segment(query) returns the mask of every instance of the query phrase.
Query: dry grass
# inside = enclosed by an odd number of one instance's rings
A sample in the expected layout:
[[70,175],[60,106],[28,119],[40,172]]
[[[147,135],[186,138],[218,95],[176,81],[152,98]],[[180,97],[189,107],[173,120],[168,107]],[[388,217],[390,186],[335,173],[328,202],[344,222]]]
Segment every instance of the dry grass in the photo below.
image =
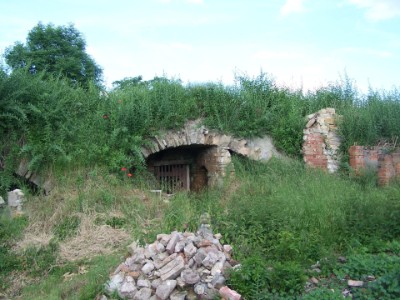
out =
[[[126,230],[113,228],[108,225],[96,225],[94,220],[102,214],[97,214],[93,213],[88,215],[80,214],[81,223],[77,235],[60,242],[60,250],[59,257],[60,261],[75,261],[99,255],[106,255],[122,248],[129,243],[133,239],[129,233]],[[25,249],[32,246],[36,247],[47,246],[54,235],[50,233],[42,232],[37,232],[41,224],[31,224],[26,230],[23,239],[17,243],[14,249],[17,252],[21,252]],[[122,215],[119,212],[113,212],[109,214],[115,216]]]
[[122,229],[115,229],[108,225],[95,225],[94,222],[96,218],[95,214],[90,215],[82,215],[80,227],[77,235],[60,243],[60,260],[75,261],[99,255],[106,255],[120,249],[129,243],[132,239],[129,233]]

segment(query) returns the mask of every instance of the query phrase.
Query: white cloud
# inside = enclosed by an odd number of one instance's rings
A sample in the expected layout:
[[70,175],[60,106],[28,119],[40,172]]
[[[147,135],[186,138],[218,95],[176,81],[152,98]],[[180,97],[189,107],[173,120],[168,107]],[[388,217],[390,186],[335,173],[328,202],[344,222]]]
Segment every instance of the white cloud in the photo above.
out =
[[366,13],[365,14],[366,18],[375,21],[385,20],[397,17],[400,17],[400,0],[347,0],[351,3],[361,8],[366,9]]
[[285,4],[282,7],[280,11],[281,15],[286,16],[293,13],[300,13],[304,11],[304,9],[303,0],[286,0]]

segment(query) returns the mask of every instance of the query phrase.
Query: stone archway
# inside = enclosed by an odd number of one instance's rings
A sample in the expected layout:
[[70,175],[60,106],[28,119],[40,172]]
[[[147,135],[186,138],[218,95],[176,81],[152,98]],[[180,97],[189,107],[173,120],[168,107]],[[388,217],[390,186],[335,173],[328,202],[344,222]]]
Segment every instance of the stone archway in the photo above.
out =
[[[183,128],[179,130],[172,130],[164,132],[159,135],[149,139],[146,146],[142,148],[142,153],[147,163],[149,171],[153,173],[159,181],[160,187],[164,181],[173,186],[177,186],[185,190],[199,190],[206,186],[215,186],[221,184],[224,177],[235,172],[231,160],[231,152],[243,156],[256,160],[267,161],[273,156],[280,156],[273,145],[272,140],[268,137],[249,139],[242,139],[219,133],[208,129],[201,124],[201,120],[188,121]],[[179,173],[178,166],[187,170]],[[185,176],[189,176],[187,180],[181,177]]]

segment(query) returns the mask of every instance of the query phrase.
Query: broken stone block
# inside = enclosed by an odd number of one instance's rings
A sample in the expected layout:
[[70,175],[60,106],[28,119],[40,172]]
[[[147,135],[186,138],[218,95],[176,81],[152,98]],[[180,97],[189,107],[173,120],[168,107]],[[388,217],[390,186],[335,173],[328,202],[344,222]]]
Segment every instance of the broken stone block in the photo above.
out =
[[144,254],[146,258],[150,258],[162,252],[164,252],[165,248],[160,242],[157,241],[147,246],[144,251]]
[[127,248],[129,253],[132,255],[136,252],[135,251],[139,246],[139,245],[138,241],[135,241],[131,243]]
[[216,274],[211,282],[211,286],[217,289],[219,289],[225,285],[226,280],[224,276],[219,274],[217,274],[217,276]]
[[220,287],[219,293],[222,298],[226,300],[239,300],[241,299],[241,295],[235,291],[230,289],[229,287],[225,286],[221,288]]
[[183,281],[182,277],[178,277],[176,278],[177,284],[177,286],[181,288],[185,288],[183,287],[187,286],[186,282]]
[[229,245],[223,245],[223,251],[229,254],[232,252],[232,247]]
[[214,276],[218,274],[222,274],[224,265],[224,262],[218,261],[220,262],[214,263],[216,264],[212,267],[211,271],[211,275]]
[[22,209],[22,205],[24,201],[24,193],[19,189],[15,189],[15,190],[8,192],[8,205],[10,208],[14,208],[21,212]]
[[127,298],[132,299],[135,295],[137,291],[133,277],[127,276],[121,286],[118,290],[118,295],[122,298]]
[[112,276],[109,281],[106,285],[106,290],[111,293],[112,293],[118,289],[122,284],[122,283],[124,280],[124,275],[121,273],[119,273]]
[[181,252],[184,248],[185,246],[185,242],[186,241],[182,240],[176,243],[174,252],[177,253]]
[[209,247],[209,246],[213,245],[212,241],[210,240],[204,239],[199,240],[195,241],[196,246],[199,248]]
[[149,262],[147,263],[143,266],[141,270],[144,274],[148,274],[152,271],[153,271],[155,267],[153,263]]
[[198,295],[202,295],[204,294],[206,290],[206,286],[204,284],[200,283],[199,283],[195,285],[194,288],[194,292]]
[[156,279],[155,279],[151,282],[151,286],[153,289],[157,289],[157,288],[162,282],[163,281],[159,278]]
[[149,288],[145,288],[147,287],[143,288],[142,288],[138,291],[136,293],[133,298],[135,300],[146,300],[150,299],[152,292],[153,291]]
[[166,280],[166,281],[162,283],[157,287],[156,292],[156,296],[162,300],[163,300],[167,299],[175,288],[176,286],[176,280]]
[[163,280],[174,279],[179,276],[179,275],[184,268],[184,260],[181,256],[177,256],[174,260],[169,263],[159,270],[160,274],[160,278]]
[[185,300],[186,296],[187,296],[187,292],[185,291],[174,291],[170,296],[170,300]]
[[[162,258],[165,256],[160,254],[159,256],[155,257],[154,262],[153,262],[157,270],[161,268],[167,264],[172,261],[177,257],[177,253],[174,253],[169,256],[163,259]],[[161,257],[161,260],[160,258]]]
[[203,260],[205,259],[207,255],[206,251],[202,248],[199,248],[194,257],[194,261],[195,261],[197,265],[201,265]]
[[352,280],[348,280],[348,286],[351,287],[362,287],[364,283],[363,281]]
[[191,269],[186,269],[182,271],[181,276],[182,279],[185,283],[190,284],[195,284],[200,281],[200,277],[199,274],[195,271]]
[[189,243],[185,246],[183,250],[184,250],[184,252],[185,256],[189,259],[193,257],[196,253],[197,252],[197,248],[193,245],[193,243],[189,242],[191,243]]
[[206,257],[203,259],[202,264],[202,265],[208,269],[211,269],[215,264],[218,260],[218,256],[215,253],[211,252],[209,253],[208,253]]
[[140,279],[136,282],[138,283],[136,284],[138,288],[150,288],[151,286],[151,284],[149,280],[144,279]]
[[135,263],[142,263],[145,259],[144,250],[145,249],[141,247],[137,247],[134,252],[134,255],[132,256],[134,264]]
[[195,262],[193,258],[192,258],[188,261],[187,266],[188,268],[192,268],[195,264]]
[[310,278],[310,282],[316,285],[317,284],[319,283],[318,279],[314,278],[316,277],[311,277],[313,278]]
[[173,232],[171,235],[171,237],[166,247],[166,251],[170,254],[174,253],[176,244],[179,240],[179,233],[177,232]]
[[167,234],[158,234],[157,236],[157,240],[165,247],[166,247],[171,237],[171,235]]

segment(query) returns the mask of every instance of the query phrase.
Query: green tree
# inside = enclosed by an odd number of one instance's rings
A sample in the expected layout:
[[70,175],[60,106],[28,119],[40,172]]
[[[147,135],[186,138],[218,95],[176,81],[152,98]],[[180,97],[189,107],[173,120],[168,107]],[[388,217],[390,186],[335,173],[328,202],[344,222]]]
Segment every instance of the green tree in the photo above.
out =
[[121,80],[116,81],[112,82],[113,88],[116,90],[122,90],[127,88],[136,86],[145,83],[141,80],[143,79],[142,76],[138,76],[134,77],[126,77]]
[[40,22],[29,33],[25,44],[17,42],[12,46],[7,48],[4,55],[7,64],[14,70],[19,68],[28,67],[31,73],[41,72],[44,71],[54,76],[61,75],[71,80],[74,85],[79,84],[85,87],[93,80],[97,86],[101,86],[102,76],[102,70],[86,52],[86,43],[80,32],[71,24],[67,26],[55,26],[52,24],[44,25]]

